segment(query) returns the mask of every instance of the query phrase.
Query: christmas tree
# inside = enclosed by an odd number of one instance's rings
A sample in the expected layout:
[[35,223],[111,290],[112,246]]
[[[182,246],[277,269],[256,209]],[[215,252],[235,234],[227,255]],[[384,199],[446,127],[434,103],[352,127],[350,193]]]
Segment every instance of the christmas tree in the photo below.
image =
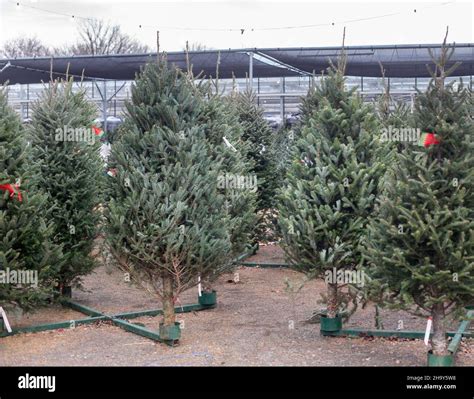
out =
[[382,65],[380,65],[381,70],[383,91],[375,104],[376,108],[376,113],[382,126],[387,128],[392,127],[396,127],[397,128],[406,126],[407,124],[411,126],[410,113],[410,109],[407,103],[403,101],[398,101],[391,95],[389,82],[385,77],[385,71]]
[[48,196],[47,201],[53,208],[50,218],[54,225],[54,243],[63,247],[63,254],[60,269],[56,277],[60,292],[69,295],[70,285],[80,285],[80,276],[87,274],[96,266],[90,254],[97,231],[100,216],[98,206],[101,202],[102,188],[101,180],[103,175],[102,164],[99,154],[99,142],[93,127],[93,121],[96,114],[96,108],[86,100],[85,90],[73,91],[73,81],[52,81],[41,95],[34,107],[31,124],[29,130],[32,142],[32,158],[37,162],[39,171],[35,180],[36,186],[47,191]]
[[452,84],[446,84],[445,79],[457,65],[448,68],[449,60],[454,48],[447,45],[445,40],[439,58],[434,60],[436,68],[432,71],[432,79],[425,93],[418,93],[413,117],[415,125],[424,133],[419,145],[406,146],[396,153],[396,158],[390,169],[376,217],[370,224],[370,235],[367,241],[367,256],[370,262],[369,272],[373,283],[374,292],[380,292],[387,306],[404,309],[418,315],[432,317],[433,324],[432,347],[435,356],[448,356],[446,335],[448,314],[463,310],[463,306],[471,303],[474,296],[474,177],[472,172],[474,165],[474,124],[470,115],[468,91],[460,85],[456,90]]
[[[345,78],[343,74],[333,74],[331,80],[326,79],[323,72],[320,76],[313,75],[311,81],[310,87],[306,96],[302,98],[300,106],[300,120],[296,127],[297,133],[305,126],[309,124],[315,112],[319,110],[324,99],[328,101],[332,104],[338,104],[346,98],[348,94],[352,94],[356,91],[355,87],[348,92],[341,91],[340,88],[344,86],[345,82]],[[342,66],[340,59],[339,61],[340,66]]]
[[17,306],[26,309],[43,304],[51,297],[54,279],[60,249],[51,243],[52,225],[44,220],[43,216],[49,212],[49,206],[45,196],[32,187],[30,180],[34,171],[28,158],[28,148],[26,138],[17,115],[8,105],[5,89],[0,89],[0,96],[0,280],[0,306]]
[[391,178],[389,175],[393,171],[386,166],[395,162],[396,152],[404,150],[407,146],[411,146],[418,141],[419,132],[415,127],[410,108],[406,102],[397,100],[391,95],[389,84],[385,78],[385,70],[381,64],[382,82],[384,90],[375,105],[375,111],[379,121],[380,127],[380,145],[374,157],[378,159],[382,162],[386,175],[381,181],[385,181]]
[[251,143],[243,139],[244,132],[233,102],[214,91],[212,81],[202,81],[198,87],[204,98],[200,115],[197,123],[205,125],[206,138],[210,145],[213,152],[222,159],[221,173],[219,177],[219,190],[225,197],[226,213],[228,217],[228,228],[232,247],[231,254],[235,257],[241,254],[252,242],[257,221],[255,213],[259,182],[257,176],[253,170],[254,163],[250,155],[251,149]]
[[[379,126],[371,107],[363,104],[362,99],[351,90],[345,90],[344,75],[346,60],[343,52],[337,66],[332,65],[316,91],[318,106],[302,127],[293,148],[292,163],[288,171],[286,186],[281,193],[280,216],[279,221],[283,235],[283,247],[290,261],[296,269],[306,272],[312,277],[325,277],[327,285],[327,318],[335,318],[340,314],[344,299],[341,289],[348,282],[338,277],[348,275],[345,271],[354,272],[360,261],[360,244],[363,240],[368,215],[373,211],[378,185],[378,180],[382,171],[381,165],[373,158],[377,147]],[[360,286],[365,282],[359,281]]]
[[237,114],[239,122],[242,126],[243,131],[242,140],[248,144],[249,151],[247,155],[250,159],[253,166],[251,173],[256,176],[257,184],[257,198],[256,209],[259,215],[255,240],[258,241],[266,238],[266,232],[269,226],[266,224],[268,213],[272,213],[272,209],[275,205],[275,196],[277,185],[275,173],[270,157],[270,148],[273,131],[264,117],[262,108],[257,105],[254,93],[250,90],[241,93],[233,92],[230,98]]
[[127,115],[122,133],[112,147],[111,166],[116,167],[116,177],[111,178],[112,194],[106,215],[108,238],[113,253],[136,280],[160,298],[163,304],[164,318],[160,328],[160,336],[167,341],[179,339],[179,330],[176,325],[174,305],[183,291],[198,284],[198,278],[204,281],[211,280],[232,266],[231,233],[232,221],[226,206],[226,197],[220,185],[226,164],[232,161],[225,157],[235,152],[222,141],[221,133],[213,128],[227,129],[206,116],[223,109],[205,101],[202,88],[195,85],[189,77],[174,66],[168,66],[165,58],[161,58],[158,63],[148,64],[138,77],[132,90],[132,100],[127,105]]
[[267,228],[266,238],[270,241],[279,241],[281,238],[281,232],[278,223],[278,201],[277,197],[278,189],[284,185],[286,174],[291,162],[292,147],[295,141],[295,129],[288,125],[284,125],[272,132],[268,152],[269,163],[268,168],[272,175],[267,177],[270,181],[270,186],[274,194],[273,206],[268,211],[265,217],[265,225]]

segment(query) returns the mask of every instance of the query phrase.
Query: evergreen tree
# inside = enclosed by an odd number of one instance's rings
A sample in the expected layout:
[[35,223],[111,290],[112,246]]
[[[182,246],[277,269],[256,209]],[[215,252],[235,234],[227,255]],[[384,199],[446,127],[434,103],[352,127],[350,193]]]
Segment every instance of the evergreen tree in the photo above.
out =
[[408,104],[402,101],[395,100],[390,93],[390,89],[385,78],[385,70],[381,67],[383,79],[382,80],[384,91],[375,104],[375,110],[380,126],[380,145],[374,157],[380,160],[383,164],[386,175],[382,180],[383,181],[390,179],[389,175],[393,171],[386,166],[395,162],[396,152],[401,151],[408,146],[411,146],[418,141],[416,128]]
[[422,141],[423,146],[406,146],[396,153],[376,217],[370,224],[370,236],[367,241],[367,257],[370,262],[369,271],[375,292],[380,292],[388,306],[407,310],[418,315],[431,316],[433,320],[432,351],[436,355],[447,355],[447,316],[451,313],[462,310],[463,306],[471,303],[474,296],[474,145],[473,139],[474,126],[468,105],[468,91],[461,86],[455,90],[452,85],[445,85],[445,79],[456,65],[448,70],[449,59],[454,49],[447,46],[445,40],[439,60],[432,59],[436,64],[428,90],[424,93],[418,93],[413,117],[416,125],[424,132],[431,133]]
[[47,299],[51,297],[54,277],[60,249],[51,244],[52,226],[42,218],[49,210],[45,195],[38,192],[32,187],[30,179],[34,171],[28,157],[28,148],[26,138],[17,115],[8,105],[5,89],[0,89],[0,306],[15,305],[25,309],[43,304]]
[[[315,112],[319,110],[324,99],[333,104],[338,104],[346,98],[346,93],[340,89],[345,83],[345,79],[344,75],[338,74],[339,75],[331,74],[331,79],[326,79],[326,75],[323,73],[317,78],[315,74],[312,78],[310,87],[306,96],[302,98],[300,106],[300,122],[297,126],[296,130],[299,132],[301,129],[309,124]],[[355,91],[355,88],[351,90],[351,92]]]
[[202,94],[204,100],[197,123],[205,125],[206,138],[216,156],[221,156],[223,162],[219,179],[220,192],[225,196],[226,211],[229,221],[229,230],[232,247],[231,253],[234,257],[239,255],[248,248],[252,241],[257,220],[255,213],[256,208],[258,184],[257,175],[253,172],[254,163],[249,154],[251,150],[251,144],[243,138],[244,132],[234,107],[224,98],[220,94],[213,91],[211,82],[203,82],[197,87]]
[[60,269],[56,277],[60,292],[64,294],[71,285],[80,285],[80,276],[87,274],[95,267],[95,262],[90,256],[94,239],[97,233],[100,214],[98,210],[102,195],[101,180],[103,175],[102,164],[99,154],[99,141],[93,129],[93,121],[96,114],[96,108],[87,101],[85,91],[81,89],[77,92],[73,92],[73,81],[53,81],[42,93],[33,110],[32,122],[29,128],[32,144],[32,155],[39,168],[35,184],[46,191],[48,195],[47,201],[53,208],[50,218],[54,225],[54,243],[63,247],[63,255]]
[[378,99],[376,103],[376,113],[382,126],[387,128],[390,127],[395,127],[397,128],[406,126],[407,124],[411,126],[410,113],[410,108],[406,102],[395,100],[390,93],[390,88],[384,76],[384,71],[382,67],[382,82],[384,89],[383,93]]
[[232,104],[236,111],[239,123],[242,125],[243,133],[242,138],[248,145],[249,151],[247,155],[250,159],[253,166],[251,173],[257,177],[257,198],[256,209],[258,213],[257,228],[255,234],[255,240],[257,241],[268,238],[266,232],[270,226],[267,225],[268,215],[272,213],[275,205],[276,183],[277,183],[274,169],[270,157],[270,149],[273,132],[267,121],[265,120],[262,108],[257,105],[254,93],[250,89],[242,93],[233,93],[230,97]]
[[275,196],[273,207],[269,210],[265,216],[265,224],[267,228],[266,238],[270,241],[279,241],[281,238],[281,232],[278,223],[278,202],[277,195],[279,188],[285,184],[285,177],[288,169],[291,164],[292,147],[295,141],[295,130],[291,127],[285,125],[271,133],[270,145],[268,151],[269,164],[268,168],[271,173],[267,173],[269,181],[272,190]]
[[232,218],[223,188],[219,184],[227,166],[237,160],[232,149],[225,145],[222,134],[229,134],[228,140],[233,141],[231,131],[212,115],[224,110],[213,99],[205,101],[203,88],[194,85],[190,78],[174,66],[168,66],[164,58],[156,64],[148,64],[138,77],[132,90],[132,100],[127,105],[127,114],[122,132],[112,147],[111,166],[116,167],[116,177],[111,179],[112,191],[111,199],[106,213],[108,238],[112,251],[139,282],[148,288],[160,298],[163,304],[164,318],[160,333],[166,339],[168,330],[175,325],[174,305],[180,293],[198,283],[198,276],[204,281],[212,281],[218,275],[232,267],[232,239],[236,222]]
[[249,151],[248,155],[253,162],[253,173],[255,173],[259,182],[258,191],[257,210],[268,209],[274,205],[274,194],[273,187],[270,186],[271,180],[271,175],[269,158],[268,153],[271,142],[272,130],[268,123],[265,119],[263,113],[263,109],[256,104],[256,97],[252,91],[248,90],[242,93],[237,93],[233,94],[235,107],[238,115],[238,120],[242,126],[243,132],[242,139],[249,143]]
[[368,215],[373,211],[379,178],[382,171],[381,166],[374,158],[378,144],[377,134],[379,127],[370,106],[364,105],[361,98],[354,93],[354,89],[347,91],[344,86],[345,56],[343,55],[336,66],[331,66],[320,87],[315,89],[318,94],[318,106],[301,130],[293,149],[292,163],[288,171],[286,186],[281,192],[280,217],[279,221],[283,234],[283,247],[290,261],[296,269],[304,271],[313,277],[326,277],[327,287],[327,317],[334,318],[340,312],[343,299],[340,282],[333,271],[342,272],[355,269],[360,262],[360,244],[363,240]]

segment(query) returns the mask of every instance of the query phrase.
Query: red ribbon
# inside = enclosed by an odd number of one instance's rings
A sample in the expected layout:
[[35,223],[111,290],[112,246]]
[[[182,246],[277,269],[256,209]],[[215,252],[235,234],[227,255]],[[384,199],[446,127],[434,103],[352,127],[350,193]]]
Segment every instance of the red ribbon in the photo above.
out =
[[94,125],[93,124],[92,128],[94,131],[95,135],[99,135],[98,136],[102,134],[103,133],[102,129]]
[[17,184],[11,185],[13,184],[3,184],[5,185],[0,185],[0,190],[5,190],[9,191],[10,195],[10,198],[13,198],[15,194],[16,193],[17,193],[17,197],[19,202],[22,202],[22,195],[19,189],[20,186]]
[[433,133],[428,133],[425,138],[424,145],[425,148],[427,148],[432,145],[438,144],[440,143],[439,141]]

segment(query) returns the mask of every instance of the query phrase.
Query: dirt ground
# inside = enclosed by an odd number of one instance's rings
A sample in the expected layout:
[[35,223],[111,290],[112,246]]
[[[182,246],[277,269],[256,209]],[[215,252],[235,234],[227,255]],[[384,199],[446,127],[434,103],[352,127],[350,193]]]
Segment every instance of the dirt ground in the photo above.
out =
[[[426,348],[421,340],[405,340],[322,337],[319,333],[319,325],[306,323],[314,310],[323,307],[318,301],[324,289],[323,281],[309,281],[297,295],[290,295],[285,288],[285,279],[300,281],[303,275],[292,270],[238,267],[239,283],[232,282],[233,275],[223,275],[214,286],[218,292],[218,306],[213,309],[192,313],[178,314],[178,320],[185,321],[180,345],[173,348],[127,332],[107,322],[74,328],[0,338],[0,366],[252,366],[269,366],[288,365],[311,366],[419,366],[426,363]],[[73,299],[82,304],[110,314],[119,312],[161,308],[159,301],[139,288],[127,283],[119,270],[102,266],[84,279],[84,291],[74,291]],[[14,327],[84,318],[81,313],[56,306],[39,310],[35,314],[12,315]],[[425,321],[402,312],[381,311],[381,316],[385,329],[396,329],[402,319],[406,330],[424,329]],[[370,305],[357,311],[345,326],[374,328],[374,307]],[[270,263],[283,261],[282,250],[276,246],[264,246],[249,261]],[[457,366],[474,366],[474,341],[464,339],[457,357]],[[161,317],[143,317],[132,321],[156,330]],[[182,304],[197,303],[197,287],[184,293],[180,299]]]

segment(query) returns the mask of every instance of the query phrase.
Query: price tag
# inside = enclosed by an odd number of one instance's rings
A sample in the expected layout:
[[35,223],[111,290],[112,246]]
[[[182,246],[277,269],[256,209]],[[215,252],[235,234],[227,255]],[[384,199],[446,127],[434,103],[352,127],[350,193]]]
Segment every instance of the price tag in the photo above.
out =
[[430,316],[427,321],[427,324],[425,332],[424,341],[425,345],[428,346],[429,342],[430,332],[431,334],[432,322],[432,317]]
[[2,307],[0,307],[0,315],[2,318],[4,322],[6,328],[9,333],[12,333],[12,330],[6,314],[6,313]]

